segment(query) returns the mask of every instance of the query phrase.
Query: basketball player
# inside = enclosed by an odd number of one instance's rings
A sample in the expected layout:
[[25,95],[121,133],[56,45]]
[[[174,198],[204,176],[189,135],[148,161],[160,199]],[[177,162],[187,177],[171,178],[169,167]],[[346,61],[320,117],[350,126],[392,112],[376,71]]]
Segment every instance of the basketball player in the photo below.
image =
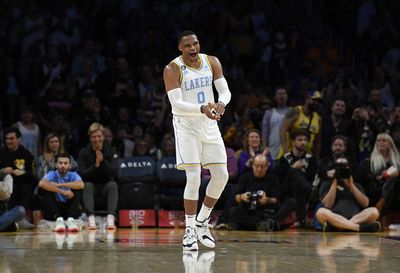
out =
[[[199,41],[195,33],[191,31],[183,31],[178,38],[178,47],[182,55],[176,58],[167,65],[164,70],[164,81],[166,89],[172,108],[174,129],[176,141],[176,148],[177,168],[185,170],[187,179],[184,195],[184,200],[186,227],[183,239],[183,250],[198,250],[198,239],[205,247],[215,248],[215,242],[210,232],[208,223],[211,211],[221,194],[228,179],[227,158],[223,141],[217,124],[225,110],[225,106],[229,103],[231,96],[227,82],[224,77],[221,64],[216,57],[200,54],[200,46]],[[201,166],[210,170],[211,179],[207,187],[206,194],[202,207],[197,215],[197,203],[199,193]],[[218,102],[215,103],[212,87],[213,82],[218,93]]]

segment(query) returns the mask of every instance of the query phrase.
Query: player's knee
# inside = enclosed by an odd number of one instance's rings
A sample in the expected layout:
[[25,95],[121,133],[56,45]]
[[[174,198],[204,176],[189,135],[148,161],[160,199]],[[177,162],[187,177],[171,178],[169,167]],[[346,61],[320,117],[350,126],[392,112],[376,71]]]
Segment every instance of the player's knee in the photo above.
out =
[[191,200],[198,200],[199,194],[200,180],[200,176],[201,172],[199,168],[197,169],[198,168],[195,169],[187,170],[186,173],[187,182],[185,187],[184,194],[184,199]]
[[211,178],[206,191],[206,195],[212,198],[217,199],[219,198],[227,183],[229,176],[226,166],[218,166],[210,168]]

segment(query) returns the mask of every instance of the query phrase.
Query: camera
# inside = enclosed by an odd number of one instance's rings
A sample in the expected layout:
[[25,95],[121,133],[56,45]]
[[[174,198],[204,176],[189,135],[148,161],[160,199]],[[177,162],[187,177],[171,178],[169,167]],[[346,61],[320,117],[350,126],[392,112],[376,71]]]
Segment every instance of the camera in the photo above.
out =
[[258,201],[259,197],[263,196],[262,195],[262,191],[260,190],[256,192],[254,192],[248,193],[249,199],[250,197],[250,206],[249,210],[252,211],[256,210],[258,205]]
[[349,179],[351,175],[351,171],[350,167],[348,163],[335,163],[334,166],[335,172],[335,176],[338,181],[342,181],[346,179]]

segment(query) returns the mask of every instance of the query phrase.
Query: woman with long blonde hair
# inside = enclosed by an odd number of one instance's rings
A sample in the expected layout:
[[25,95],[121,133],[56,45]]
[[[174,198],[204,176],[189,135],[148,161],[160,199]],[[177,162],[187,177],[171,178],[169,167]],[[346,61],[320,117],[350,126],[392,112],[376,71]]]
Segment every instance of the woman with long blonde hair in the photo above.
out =
[[369,159],[365,160],[363,167],[361,170],[362,173],[360,182],[365,184],[367,194],[370,200],[369,204],[374,206],[384,215],[390,208],[390,203],[395,195],[399,180],[400,160],[400,154],[391,136],[386,133],[381,133],[377,135],[374,147]]

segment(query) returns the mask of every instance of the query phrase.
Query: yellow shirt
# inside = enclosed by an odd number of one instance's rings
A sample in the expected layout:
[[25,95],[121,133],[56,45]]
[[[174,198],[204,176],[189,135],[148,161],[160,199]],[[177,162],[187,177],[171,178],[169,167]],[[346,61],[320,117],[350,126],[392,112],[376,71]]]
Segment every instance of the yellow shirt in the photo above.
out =
[[[315,137],[319,134],[320,130],[320,126],[319,121],[320,117],[318,113],[314,112],[313,113],[311,123],[310,125],[310,117],[306,115],[303,111],[303,110],[302,106],[296,106],[295,108],[299,115],[293,125],[286,134],[286,142],[288,146],[288,148],[289,152],[292,148],[291,143],[291,139],[289,131],[291,130],[302,129],[308,130],[310,133],[310,140],[307,146],[306,151],[311,153],[315,139]],[[279,158],[284,155],[282,154],[284,153],[282,145],[281,144],[280,150],[278,154],[278,158]]]

